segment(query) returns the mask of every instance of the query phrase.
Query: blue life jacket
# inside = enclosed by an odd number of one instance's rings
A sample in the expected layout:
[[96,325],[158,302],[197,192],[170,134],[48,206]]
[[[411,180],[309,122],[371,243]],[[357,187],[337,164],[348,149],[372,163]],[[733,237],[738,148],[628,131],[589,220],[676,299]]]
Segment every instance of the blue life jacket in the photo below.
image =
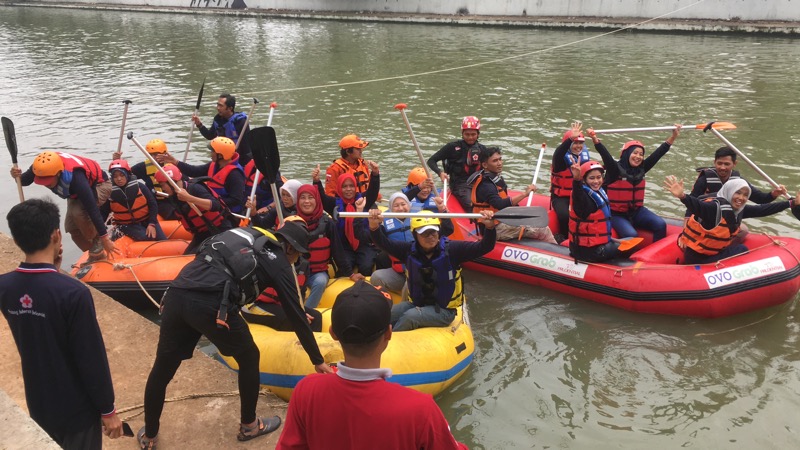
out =
[[416,240],[412,245],[410,253],[406,263],[406,269],[409,293],[409,300],[417,307],[421,307],[434,305],[441,308],[455,309],[463,303],[463,288],[461,274],[461,268],[453,268],[447,250],[450,241],[445,238],[440,238],[435,257],[429,262],[425,264],[420,260]]

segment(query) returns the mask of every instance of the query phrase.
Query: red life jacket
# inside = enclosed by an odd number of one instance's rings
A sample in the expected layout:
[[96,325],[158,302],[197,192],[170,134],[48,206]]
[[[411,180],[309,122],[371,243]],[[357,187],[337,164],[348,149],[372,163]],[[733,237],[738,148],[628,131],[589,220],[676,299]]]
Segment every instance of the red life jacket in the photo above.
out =
[[208,170],[207,175],[209,179],[206,182],[208,187],[220,196],[224,196],[229,195],[225,188],[225,183],[229,174],[235,170],[243,171],[238,162],[239,157],[238,153],[234,153],[234,157],[228,164],[221,168],[217,169],[217,164],[211,163]]
[[605,187],[609,201],[611,210],[615,212],[626,213],[635,211],[643,206],[645,191],[646,180],[642,179],[636,186],[626,179],[619,179]]
[[[270,304],[280,304],[276,290],[272,287],[268,287],[256,298],[256,302],[260,302]],[[297,279],[298,283],[301,288],[305,285],[306,281],[306,277],[305,273],[301,272],[297,274]]]
[[108,179],[105,173],[96,161],[80,156],[62,152],[57,152],[64,165],[64,169],[58,184],[51,190],[57,195],[62,198],[77,198],[77,195],[68,193],[72,178],[72,173],[78,169],[84,172],[89,183],[92,188]]
[[309,232],[309,244],[308,249],[310,254],[308,259],[309,263],[309,270],[311,274],[327,271],[331,256],[331,242],[328,236],[328,232],[333,223],[331,218],[327,214],[323,213],[319,220],[318,225],[314,230]]
[[142,192],[141,188],[146,185],[138,179],[132,179],[123,188],[113,185],[109,200],[109,204],[113,217],[113,222],[117,224],[130,224],[142,222],[149,218],[149,210],[146,198]]
[[[499,210],[484,202],[478,202],[476,196],[477,190],[484,177],[484,172],[480,172],[475,178],[472,185],[472,189],[471,200],[473,204],[473,213],[479,213],[484,210],[498,211]],[[494,178],[489,177],[485,177],[492,182],[496,188],[499,196],[503,199],[509,198],[507,192],[498,182],[501,178],[498,176]]]
[[570,168],[568,166],[566,169],[559,172],[551,172],[551,188],[550,190],[553,195],[559,197],[570,197],[572,192],[573,176]]
[[576,215],[571,203],[569,214],[569,236],[570,242],[575,243],[579,246],[584,247],[593,247],[606,244],[611,241],[611,233],[610,218],[611,214],[606,197],[602,192],[594,191],[584,185],[583,188],[596,204],[598,208],[595,212],[591,213],[585,220]]

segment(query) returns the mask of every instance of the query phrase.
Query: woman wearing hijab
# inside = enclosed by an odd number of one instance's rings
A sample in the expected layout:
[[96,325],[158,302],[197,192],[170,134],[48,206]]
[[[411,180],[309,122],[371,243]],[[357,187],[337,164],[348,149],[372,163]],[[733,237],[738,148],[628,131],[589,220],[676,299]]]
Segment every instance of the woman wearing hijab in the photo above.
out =
[[746,204],[752,190],[744,179],[734,179],[727,181],[714,197],[698,198],[684,192],[683,180],[679,180],[674,176],[668,176],[665,181],[665,185],[672,195],[681,200],[692,214],[685,224],[683,232],[680,234],[678,244],[684,248],[685,264],[699,264],[710,263],[748,251],[746,246],[732,242],[739,232],[742,218],[768,216],[794,206],[795,199],[761,205],[750,205]]
[[[348,173],[341,174],[336,181],[336,197],[327,196],[324,187],[319,177],[319,166],[312,171],[312,179],[319,192],[324,211],[337,219],[337,227],[344,254],[349,266],[358,268],[358,272],[350,275],[351,280],[356,281],[370,275],[373,269],[376,252],[370,241],[365,219],[345,218],[338,218],[338,212],[353,212],[368,211],[377,200],[380,187],[379,166],[371,162],[371,171],[368,188],[363,197],[357,190],[357,183],[355,177]],[[338,276],[346,276],[340,267]]]
[[[280,195],[283,217],[286,217],[297,214],[297,193],[302,183],[295,179],[289,179],[280,188]],[[270,208],[267,212],[254,215],[251,219],[254,226],[265,228],[276,228],[279,224],[277,208]]]
[[[666,236],[666,222],[643,205],[644,201],[646,180],[645,175],[669,150],[680,132],[682,125],[676,124],[671,136],[650,155],[645,160],[645,146],[639,141],[629,141],[623,145],[620,158],[617,162],[618,172],[616,176],[607,175],[604,182],[604,188],[609,199],[612,214],[611,219],[612,226],[620,238],[638,237],[637,228],[653,232],[653,240],[658,241]],[[593,132],[589,134],[593,140],[597,140]]]

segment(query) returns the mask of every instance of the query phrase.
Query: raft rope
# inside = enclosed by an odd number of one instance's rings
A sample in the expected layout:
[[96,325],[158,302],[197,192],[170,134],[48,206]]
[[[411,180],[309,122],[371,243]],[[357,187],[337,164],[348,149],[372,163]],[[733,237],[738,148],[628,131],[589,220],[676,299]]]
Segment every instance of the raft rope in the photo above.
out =
[[[239,390],[222,392],[196,393],[165,399],[165,403],[194,399],[204,398],[225,397],[230,397],[239,396]],[[116,410],[118,414],[119,414],[140,409],[142,410],[130,416],[121,417],[121,421],[127,421],[144,414],[144,403],[131,406]],[[276,403],[269,406],[276,407],[288,407],[287,403]],[[261,390],[258,395],[266,397],[271,393],[267,390]]]
[[284,88],[235,94],[238,96],[248,97],[272,93],[311,90],[382,82],[406,79],[450,72],[504,62],[511,60],[523,58],[534,55],[548,52],[572,46],[596,39],[604,37],[624,31],[636,28],[640,26],[663,18],[705,2],[705,0],[699,0],[691,4],[679,8],[667,13],[630,25],[589,37],[562,44],[557,45],[543,49],[472,64],[458,66],[423,72],[366,80],[318,85],[293,88]]
[[159,303],[155,301],[152,297],[146,290],[140,281],[133,268],[131,264],[125,264],[115,263],[112,270],[121,270],[126,268],[129,269],[135,280],[140,288],[144,294],[153,305],[158,309],[160,308]]

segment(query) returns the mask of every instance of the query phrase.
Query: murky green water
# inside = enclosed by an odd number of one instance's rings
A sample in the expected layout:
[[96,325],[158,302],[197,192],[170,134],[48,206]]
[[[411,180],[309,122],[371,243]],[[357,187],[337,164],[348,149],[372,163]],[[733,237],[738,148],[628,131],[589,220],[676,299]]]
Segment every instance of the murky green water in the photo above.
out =
[[[338,155],[337,142],[344,134],[356,133],[372,142],[364,154],[381,164],[384,195],[399,187],[416,160],[404,124],[392,105],[405,101],[417,138],[427,156],[457,135],[461,116],[472,114],[482,117],[482,141],[505,148],[507,177],[511,186],[529,182],[540,143],[555,147],[571,120],[579,119],[596,128],[636,127],[725,120],[740,126],[725,135],[774,178],[796,192],[800,138],[797,65],[800,49],[795,39],[754,36],[623,33],[601,36],[593,32],[260,19],[1,7],[0,12],[0,114],[15,121],[22,164],[26,167],[41,149],[65,150],[91,156],[106,164],[117,146],[123,99],[132,99],[127,126],[143,142],[156,137],[166,140],[172,153],[183,153],[198,87],[208,77],[201,116],[210,122],[217,94],[228,90],[238,95],[243,110],[254,96],[262,102],[253,120],[264,125],[269,102],[279,102],[274,121],[282,151],[282,172],[307,181],[313,164],[327,164]],[[627,448],[792,447],[800,444],[794,419],[799,403],[798,323],[794,302],[773,310],[713,321],[638,315],[469,272],[468,289],[478,352],[470,372],[438,400],[458,438],[474,448]],[[709,164],[720,141],[698,131],[686,131],[651,175],[647,201],[652,210],[680,215],[682,207],[659,187],[662,177],[672,173],[693,181],[693,168]],[[751,229],[797,237],[798,222],[785,213],[765,220],[747,220]],[[604,137],[612,152],[628,139],[642,139],[651,151],[668,133]],[[16,201],[16,189],[8,176],[2,176],[2,216]],[[189,160],[199,162],[207,157],[201,136],[196,135]],[[741,172],[760,188],[768,186],[740,162]],[[122,148],[131,159],[140,160],[136,149],[126,141]],[[28,196],[47,195],[43,187],[27,187]],[[9,154],[0,151],[0,166],[9,168]],[[77,251],[68,248],[67,261],[77,259]]]

